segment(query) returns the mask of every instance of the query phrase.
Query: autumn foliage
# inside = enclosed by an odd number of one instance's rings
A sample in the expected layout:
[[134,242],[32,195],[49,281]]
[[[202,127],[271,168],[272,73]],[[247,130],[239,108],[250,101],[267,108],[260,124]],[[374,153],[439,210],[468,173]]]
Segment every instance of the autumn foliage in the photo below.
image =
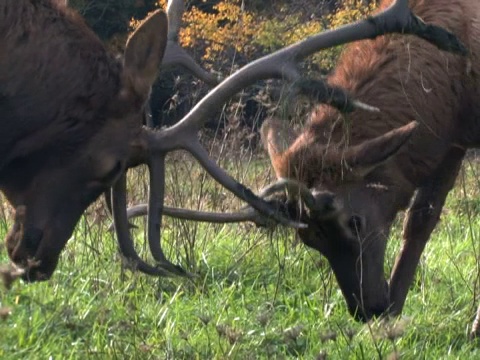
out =
[[[359,0],[346,0],[336,11],[321,18],[306,16],[300,13],[292,13],[286,6],[272,13],[257,13],[244,9],[242,0],[224,0],[217,3],[210,12],[204,11],[197,6],[192,6],[183,16],[184,25],[180,34],[180,42],[200,59],[206,67],[216,65],[217,67],[234,62],[238,64],[245,63],[265,54],[269,53],[327,29],[337,27],[364,18],[375,9],[375,5],[366,6]],[[316,55],[312,60],[322,68],[331,68],[340,49],[332,49]],[[161,0],[156,3],[159,8],[166,8],[166,0]],[[138,20],[131,20],[132,31],[138,24]]]

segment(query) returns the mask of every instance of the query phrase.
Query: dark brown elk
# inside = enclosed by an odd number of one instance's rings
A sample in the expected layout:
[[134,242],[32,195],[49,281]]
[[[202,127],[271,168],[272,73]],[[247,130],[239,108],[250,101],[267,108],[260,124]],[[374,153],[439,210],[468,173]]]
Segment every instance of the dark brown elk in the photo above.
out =
[[[171,149],[184,147],[178,130],[171,129],[167,132],[156,132],[142,127],[143,108],[160,65],[166,48],[165,63],[174,62],[190,67],[175,42],[175,31],[182,12],[178,15],[178,2],[169,6],[170,31],[167,36],[167,16],[160,10],[151,15],[128,40],[123,60],[108,53],[103,45],[78,15],[64,6],[64,1],[44,0],[0,0],[0,189],[17,211],[14,225],[6,238],[7,250],[13,262],[26,269],[25,278],[31,281],[48,279],[56,267],[59,255],[84,210],[100,195],[114,185],[113,205],[121,252],[141,271],[151,274],[184,273],[181,269],[168,262],[164,257],[159,244],[159,212],[163,203],[162,182],[158,178],[165,152]],[[135,252],[132,242],[121,223],[125,207],[122,203],[125,193],[124,172],[127,168],[147,163],[153,176],[151,192],[153,220],[148,224],[153,254],[158,263],[155,267],[144,263]],[[195,137],[202,120],[183,122],[180,133],[189,141],[188,148],[218,181],[260,210],[282,221],[289,222],[265,203],[227,175],[210,160]]]
[[[328,106],[320,105],[312,113],[305,127],[298,134],[281,121],[271,120],[263,126],[262,137],[278,179],[292,179],[309,203],[300,217],[309,227],[298,231],[303,242],[321,252],[329,261],[352,315],[363,320],[388,312],[396,314],[401,312],[422,252],[439,218],[447,195],[453,186],[467,148],[480,146],[480,2],[470,0],[409,0],[412,11],[427,23],[438,25],[456,34],[468,49],[467,57],[441,51],[420,38],[412,36],[388,35],[351,44],[343,52],[334,71],[328,79],[328,85],[341,87],[357,99],[379,108],[380,112],[370,112],[359,109],[345,116]],[[399,212],[408,209],[404,222],[402,246],[388,284],[384,274],[384,258],[387,239],[392,223]],[[393,2],[386,0],[380,4],[383,10]]]
[[[223,81],[194,107],[184,119],[174,126],[156,131],[141,126],[144,105],[165,53],[163,64],[179,61],[187,67],[189,63],[179,59],[175,38],[181,16],[182,1],[169,1],[168,18],[160,10],[150,15],[128,40],[123,60],[119,60],[110,54],[76,14],[64,7],[64,1],[44,0],[0,0],[0,189],[16,210],[15,221],[6,239],[8,253],[14,263],[25,269],[25,279],[35,281],[49,278],[56,267],[59,256],[82,213],[99,195],[112,189],[112,204],[115,227],[121,252],[138,270],[151,275],[186,274],[182,269],[170,263],[165,257],[160,246],[161,218],[167,211],[163,204],[165,156],[170,151],[182,149],[191,153],[212,177],[254,209],[241,216],[264,223],[268,218],[286,225],[302,228],[304,224],[293,221],[229,176],[211,160],[197,138],[198,131],[211,114],[238,91],[258,80],[269,78],[280,78],[298,83],[300,89],[311,88],[312,82],[303,82],[297,67],[298,61],[321,49],[390,32],[414,33],[449,51],[465,52],[463,48],[451,34],[438,27],[427,25],[411,13],[406,0],[397,0],[396,4],[376,17],[337,30],[319,34],[252,63]],[[150,189],[148,209],[148,241],[156,266],[148,265],[136,253],[128,229],[126,202],[126,169],[146,163],[150,173]],[[373,110],[359,101],[353,100],[339,88],[330,87],[320,81],[315,81],[316,96],[321,100],[349,112],[358,107]],[[305,219],[312,225],[308,231],[315,231],[317,224],[310,218]],[[228,221],[239,216],[224,217]]]

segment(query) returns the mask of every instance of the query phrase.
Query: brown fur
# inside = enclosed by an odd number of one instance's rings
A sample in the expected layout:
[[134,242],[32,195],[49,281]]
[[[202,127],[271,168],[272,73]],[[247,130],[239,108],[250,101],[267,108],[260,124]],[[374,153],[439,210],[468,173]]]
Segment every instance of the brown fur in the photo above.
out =
[[[32,1],[18,0],[14,6],[9,5],[10,1],[0,1],[0,32],[7,35],[0,37],[0,68],[9,70],[0,72],[0,102],[9,100],[0,107],[0,154],[10,153],[8,157],[2,156],[0,163],[0,174],[12,159],[27,156],[51,143],[53,139],[59,140],[65,137],[65,131],[75,131],[78,135],[75,142],[70,142],[64,151],[70,153],[84,140],[92,136],[105,121],[108,102],[120,89],[120,66],[105,50],[104,46],[88,28],[77,14],[50,1]],[[23,119],[18,123],[10,120],[14,118]],[[58,106],[50,106],[53,98]]]

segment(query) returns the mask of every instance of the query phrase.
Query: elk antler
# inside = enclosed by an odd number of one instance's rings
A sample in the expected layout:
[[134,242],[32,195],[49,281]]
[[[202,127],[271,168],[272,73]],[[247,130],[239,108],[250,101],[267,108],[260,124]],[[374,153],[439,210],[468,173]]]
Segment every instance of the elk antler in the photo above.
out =
[[168,27],[169,28],[167,38],[168,40],[166,49],[162,64],[162,67],[166,67],[175,65],[179,65],[185,68],[195,76],[206,83],[213,86],[218,84],[219,80],[216,76],[204,70],[178,43],[178,39],[179,31],[181,26],[183,13],[185,8],[183,0],[169,0],[167,5]]
[[[251,207],[245,207],[234,213],[230,213],[208,212],[171,207],[163,207],[163,214],[170,217],[181,219],[206,222],[215,223],[225,223],[252,222],[259,226],[267,226],[271,221],[260,213]],[[260,198],[264,199],[278,192],[286,191],[293,197],[299,196],[306,205],[311,209],[316,207],[316,201],[309,189],[304,184],[292,179],[282,178],[261,190],[258,195]],[[142,216],[149,215],[148,204],[140,204],[132,207],[127,210],[127,215],[128,219]],[[305,227],[303,224],[299,224],[298,228]]]
[[[265,226],[270,222],[265,217],[252,208],[248,207],[242,209],[235,213],[213,212],[207,212],[187,209],[172,207],[164,207],[163,215],[179,219],[213,223],[229,223],[252,222],[259,226]],[[127,209],[127,216],[129,219],[137,217],[148,215],[148,204],[138,204]]]
[[[304,225],[284,217],[268,204],[232,178],[211,159],[205,149],[200,144],[196,133],[216,110],[237,92],[259,80],[271,78],[278,78],[299,84],[300,88],[311,87],[312,83],[304,80],[300,74],[297,63],[306,57],[323,49],[359,40],[371,38],[388,33],[414,34],[434,44],[442,49],[462,54],[466,54],[466,49],[454,35],[443,29],[432,25],[427,25],[411,13],[408,7],[408,0],[396,0],[388,9],[368,19],[318,34],[250,63],[223,81],[206,96],[177,124],[169,128],[158,130],[143,128],[140,141],[143,145],[135,149],[129,166],[135,166],[141,163],[148,164],[151,176],[149,200],[148,237],[152,253],[162,269],[180,274],[184,273],[166,260],[159,243],[161,219],[164,209],[163,205],[164,177],[164,162],[165,154],[174,150],[183,149],[191,153],[214,179],[264,216],[289,226],[300,227]],[[128,232],[126,207],[125,201],[114,201],[115,225],[120,241],[131,242]],[[323,82],[317,80],[316,85],[326,89],[321,96],[322,90],[317,92],[318,101],[331,103],[330,96],[333,92],[343,94],[343,107],[341,101],[336,104],[342,111],[358,105],[340,89],[333,90]],[[124,242],[123,247],[129,257],[138,262],[138,269],[145,272],[160,274],[159,268],[147,268],[134,252],[132,243],[128,247]],[[171,20],[172,33],[177,33],[181,14],[178,9],[183,9],[183,1],[169,3],[169,11],[176,14]],[[124,196],[125,186],[117,184],[113,193],[114,197]]]
[[129,234],[128,223],[126,212],[127,203],[126,200],[126,176],[124,173],[115,184],[112,189],[112,203],[114,223],[121,252],[132,265],[138,270],[149,275],[164,276],[168,276],[173,274],[183,276],[188,276],[188,273],[178,266],[175,265],[166,260],[161,263],[161,267],[154,267],[144,262],[138,255],[134,247]]
[[[187,150],[198,147],[189,144],[192,138],[196,138],[196,133],[217,109],[219,105],[224,103],[237,92],[259,80],[277,78],[302,84],[302,78],[296,65],[299,61],[321,50],[346,43],[375,37],[389,33],[403,33],[414,34],[431,42],[442,49],[461,54],[466,54],[467,50],[454,35],[439,27],[432,25],[427,25],[414,15],[413,15],[408,7],[408,0],[397,0],[389,8],[373,17],[310,37],[257,60],[247,65],[223,81],[200,101],[181,121],[174,126],[157,133],[149,133],[152,151],[167,152],[181,147]],[[329,99],[323,99],[317,94],[319,101],[329,102]],[[318,80],[326,88],[330,87],[323,82]],[[327,97],[332,93],[327,91]]]

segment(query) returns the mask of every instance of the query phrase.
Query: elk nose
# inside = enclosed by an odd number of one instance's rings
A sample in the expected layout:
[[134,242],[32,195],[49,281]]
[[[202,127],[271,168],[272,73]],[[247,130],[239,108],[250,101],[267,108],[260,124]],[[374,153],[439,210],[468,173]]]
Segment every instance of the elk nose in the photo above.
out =
[[372,295],[369,299],[364,297],[364,301],[361,302],[356,299],[355,304],[349,304],[349,311],[357,321],[366,322],[375,317],[379,317],[385,314],[387,314],[390,307],[389,296],[388,298],[389,288],[387,281],[378,282],[379,288],[370,295]]

